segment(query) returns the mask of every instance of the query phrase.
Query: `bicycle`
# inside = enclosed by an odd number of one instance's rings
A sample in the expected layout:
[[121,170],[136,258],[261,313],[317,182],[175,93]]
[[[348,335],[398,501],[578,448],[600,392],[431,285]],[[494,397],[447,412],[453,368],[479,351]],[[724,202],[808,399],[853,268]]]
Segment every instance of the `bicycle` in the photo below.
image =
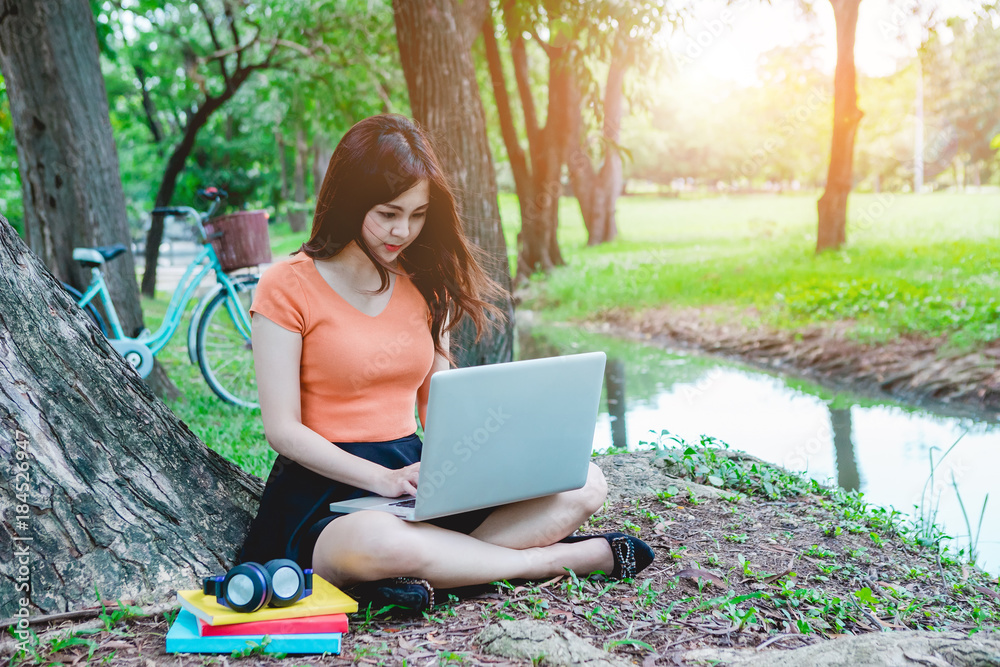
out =
[[[228,193],[216,187],[197,191],[199,196],[211,202],[210,209],[202,214],[190,207],[160,207],[153,210],[154,214],[181,216],[194,220],[196,239],[203,247],[188,266],[172,296],[162,323],[154,333],[146,329],[133,336],[125,335],[105,282],[101,266],[127,251],[125,244],[90,248],[74,248],[73,258],[91,271],[91,281],[83,293],[64,283],[66,289],[119,353],[145,378],[153,369],[153,357],[165,347],[179,327],[184,313],[196,290],[209,272],[214,271],[218,283],[200,299],[192,314],[187,337],[188,355],[191,363],[197,363],[209,387],[226,402],[248,408],[259,408],[252,354],[249,309],[259,276],[251,274],[228,276],[211,242],[222,237],[223,232],[207,233],[204,225],[215,213]],[[93,305],[94,297],[99,297],[107,315],[108,324]]]

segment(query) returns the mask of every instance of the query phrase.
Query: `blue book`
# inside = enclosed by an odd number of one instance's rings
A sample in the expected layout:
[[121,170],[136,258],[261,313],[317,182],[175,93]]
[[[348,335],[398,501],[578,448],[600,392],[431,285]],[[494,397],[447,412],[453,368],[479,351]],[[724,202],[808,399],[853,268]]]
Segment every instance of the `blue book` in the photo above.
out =
[[309,654],[340,654],[342,633],[316,633],[300,634],[199,636],[196,617],[186,609],[181,609],[166,636],[166,653],[229,653],[259,645],[266,635],[271,640],[264,649],[265,653]]

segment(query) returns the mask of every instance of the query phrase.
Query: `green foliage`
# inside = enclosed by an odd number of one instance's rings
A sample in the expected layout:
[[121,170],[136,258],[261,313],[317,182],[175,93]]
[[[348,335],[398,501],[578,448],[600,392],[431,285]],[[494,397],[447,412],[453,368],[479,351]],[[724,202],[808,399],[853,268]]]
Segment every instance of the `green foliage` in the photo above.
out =
[[[728,456],[728,444],[708,436],[702,436],[699,446],[686,446],[681,438],[664,432],[665,438],[653,443],[640,441],[640,445],[653,445],[657,447],[657,454],[666,460],[668,464],[683,471],[685,477],[702,484],[708,483],[721,488],[731,489],[751,495],[761,496],[771,499],[779,499],[807,492],[811,485],[800,477],[763,462],[749,462],[741,458]],[[666,441],[676,442],[680,446],[674,447],[664,446]]]
[[[213,183],[230,192],[229,205],[236,208],[270,208],[274,217],[283,213],[281,162],[285,162],[286,188],[294,196],[292,178],[297,152],[295,141],[298,127],[304,132],[306,146],[302,159],[306,200],[311,199],[319,184],[313,181],[314,150],[325,158],[338,138],[354,121],[380,111],[387,104],[399,109],[407,105],[388,0],[339,2],[278,0],[262,6],[235,6],[221,0],[185,3],[138,0],[128,3],[97,2],[95,15],[103,40],[102,57],[111,115],[131,221],[138,230],[150,208],[172,150],[182,139],[187,123],[209,98],[220,96],[230,86],[237,88],[235,95],[211,116],[199,133],[184,172],[178,181],[174,202],[191,202],[198,188]],[[278,149],[277,137],[284,137],[284,151]],[[241,68],[254,67],[247,75]]]
[[18,168],[17,152],[7,89],[4,80],[0,76],[0,214],[7,218],[17,232],[23,236],[23,210],[21,194],[21,183]]

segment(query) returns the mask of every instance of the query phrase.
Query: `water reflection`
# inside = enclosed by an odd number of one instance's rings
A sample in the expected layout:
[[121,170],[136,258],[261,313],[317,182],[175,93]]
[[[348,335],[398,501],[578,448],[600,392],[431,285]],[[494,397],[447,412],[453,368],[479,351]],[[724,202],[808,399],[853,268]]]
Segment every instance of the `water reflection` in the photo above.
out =
[[614,358],[608,358],[605,373],[605,391],[607,399],[607,410],[611,424],[611,436],[613,446],[617,448],[627,448],[628,444],[627,438],[626,421],[625,380],[625,364],[623,360]]
[[831,406],[829,409],[834,448],[836,460],[838,485],[846,490],[853,491],[860,490],[860,478],[854,452],[854,446],[852,436],[851,408],[835,408]]
[[[868,502],[916,515],[929,474],[928,454],[936,448],[935,461],[963,433],[967,433],[961,443],[937,469],[934,489],[923,501],[940,498],[938,520],[955,539],[953,549],[968,545],[967,530],[950,475],[957,479],[966,508],[982,508],[986,492],[1000,498],[1000,483],[993,472],[1000,464],[1000,426],[989,416],[974,418],[945,415],[907,405],[836,392],[808,382],[773,375],[722,360],[667,351],[659,347],[586,332],[570,326],[538,325],[530,329],[519,326],[515,355],[522,359],[603,349],[609,357],[594,448],[623,447],[634,449],[656,438],[664,428],[690,442],[697,442],[702,434],[716,437],[734,447],[821,481],[863,491]],[[1000,573],[1000,522],[993,520],[998,511],[991,505],[987,509],[979,545],[982,566]],[[979,515],[969,517],[975,527]]]

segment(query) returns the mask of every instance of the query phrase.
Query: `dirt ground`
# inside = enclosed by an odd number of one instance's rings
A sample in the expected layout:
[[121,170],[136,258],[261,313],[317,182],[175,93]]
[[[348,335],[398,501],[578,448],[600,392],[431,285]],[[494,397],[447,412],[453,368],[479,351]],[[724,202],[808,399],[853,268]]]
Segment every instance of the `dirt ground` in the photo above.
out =
[[[614,493],[583,532],[623,531],[642,536],[657,552],[654,563],[630,582],[606,582],[598,576],[586,580],[568,574],[548,581],[519,585],[493,584],[460,599],[438,590],[438,604],[429,614],[407,617],[367,613],[354,614],[340,656],[237,656],[166,655],[165,635],[176,608],[86,632],[87,623],[77,624],[76,644],[55,641],[43,626],[33,628],[42,635],[30,654],[4,657],[8,664],[100,664],[148,666],[365,664],[370,665],[533,664],[529,658],[514,659],[490,654],[476,639],[480,632],[503,619],[532,619],[568,630],[607,654],[612,664],[667,665],[705,664],[695,649],[752,647],[768,651],[786,651],[851,635],[909,629],[995,632],[1000,619],[1000,592],[995,578],[914,542],[895,518],[831,489],[823,489],[749,457],[722,450],[679,447],[664,453],[640,452],[598,458]],[[537,656],[534,664],[558,664]]]
[[738,311],[717,308],[689,309],[662,307],[638,311],[623,308],[606,311],[586,324],[589,328],[617,335],[724,356],[767,368],[785,370],[832,387],[877,396],[890,396],[901,400],[934,406],[961,416],[1000,418],[1000,339],[974,352],[950,353],[943,338],[906,336],[877,344],[864,344],[850,338],[852,322],[843,322],[797,331],[779,331],[762,326],[752,310]]

